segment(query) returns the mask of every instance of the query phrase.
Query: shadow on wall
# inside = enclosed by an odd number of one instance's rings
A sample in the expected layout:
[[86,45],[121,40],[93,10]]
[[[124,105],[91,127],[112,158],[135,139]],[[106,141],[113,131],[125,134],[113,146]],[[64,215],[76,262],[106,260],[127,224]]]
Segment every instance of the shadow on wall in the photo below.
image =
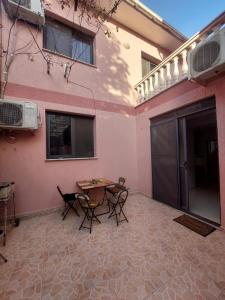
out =
[[[130,75],[128,63],[122,58],[121,49],[123,52],[123,46],[117,38],[115,33],[112,38],[106,37],[102,31],[99,34],[97,43],[101,44],[103,46],[96,49],[96,62],[97,68],[91,83],[86,83],[93,91],[95,99],[103,99],[101,100],[112,102],[129,105],[134,105],[136,98],[136,93],[133,87],[130,83]],[[70,78],[74,78],[76,71],[76,67],[72,70]],[[85,78],[79,78],[84,82],[85,82]],[[126,50],[124,47],[124,51],[130,51]]]
[[[48,72],[47,64],[36,44],[36,41],[41,49],[43,46],[43,39],[42,32],[31,26],[23,23],[19,21],[16,28],[17,33],[16,38],[12,40],[15,45],[16,50],[16,54],[10,67],[8,79],[8,83],[15,83],[25,87],[33,87],[60,93],[81,96],[91,99],[94,97],[90,94],[93,92],[95,100],[99,100],[128,105],[134,105],[137,97],[136,91],[134,89],[132,81],[132,75],[129,71],[129,66],[133,58],[131,49],[126,49],[120,41],[123,41],[124,36],[124,32],[115,32],[110,39],[104,34],[103,30],[99,31],[96,37],[96,68],[82,63],[76,62],[68,57],[48,52],[44,48],[43,55],[51,61]],[[64,69],[63,67],[65,63],[74,64],[71,71],[70,78],[68,78],[76,84],[69,84],[64,77]],[[4,13],[4,27],[9,29],[11,23]],[[4,48],[7,44],[8,32],[4,32]],[[13,91],[8,91],[8,84],[6,90],[6,95]],[[26,91],[23,91],[24,95],[26,99]],[[31,30],[33,34],[34,40],[31,34]],[[37,101],[39,99],[37,94]]]

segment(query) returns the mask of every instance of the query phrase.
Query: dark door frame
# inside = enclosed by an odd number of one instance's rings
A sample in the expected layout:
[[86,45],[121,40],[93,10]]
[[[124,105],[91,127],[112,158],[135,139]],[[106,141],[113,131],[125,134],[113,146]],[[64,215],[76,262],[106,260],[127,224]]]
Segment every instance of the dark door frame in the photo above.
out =
[[[175,208],[185,212],[198,218],[213,224],[217,226],[221,225],[209,220],[204,218],[193,213],[188,208],[183,208],[181,204],[181,189],[180,182],[181,178],[180,163],[180,158],[179,135],[179,123],[178,125],[179,120],[188,116],[201,112],[216,108],[215,98],[214,96],[188,105],[181,108],[176,109],[172,111],[149,119],[150,121],[150,139],[152,139],[151,134],[151,128],[157,125],[160,125],[171,120],[176,120],[176,128],[177,150],[177,172],[179,196],[179,200]],[[152,181],[153,199],[154,197],[154,192],[153,179]],[[158,200],[170,206],[165,200],[165,202]],[[220,207],[220,221],[221,219],[221,205]],[[153,169],[152,167],[152,180],[153,178]],[[151,152],[151,159],[152,157],[152,150]],[[219,177],[219,184],[220,182],[220,175]],[[152,142],[151,147],[152,149]],[[218,138],[218,133],[217,136]],[[170,205],[173,206],[175,205]]]
[[[189,207],[189,192],[187,189],[186,194],[186,198],[188,206],[187,208],[180,206],[180,210],[181,210],[195,217],[204,221],[212,224],[216,226],[220,226],[221,224],[221,204],[220,207],[220,223],[217,223],[211,220],[196,214],[192,212],[191,211]],[[211,107],[200,111],[194,112],[185,116],[178,118],[178,120],[184,118],[185,126],[185,135],[187,135],[187,126],[186,119],[189,115],[190,116],[201,113],[202,112],[214,110],[215,110],[216,113],[216,107]],[[187,151],[187,136],[186,137],[186,145],[185,147],[186,149],[184,150],[187,162],[188,162]],[[218,174],[219,180],[219,203],[220,201],[220,174]],[[217,143],[218,141],[218,134],[217,121],[217,117],[216,120],[217,138]],[[186,174],[187,178],[186,177],[187,182],[187,186],[188,184],[188,166]],[[182,192],[180,189],[180,196]],[[179,177],[180,179],[181,177],[181,173]],[[179,153],[180,156],[180,150],[178,153]],[[219,156],[219,153],[218,154]],[[218,158],[219,160],[219,157]],[[180,169],[179,170],[180,172]]]

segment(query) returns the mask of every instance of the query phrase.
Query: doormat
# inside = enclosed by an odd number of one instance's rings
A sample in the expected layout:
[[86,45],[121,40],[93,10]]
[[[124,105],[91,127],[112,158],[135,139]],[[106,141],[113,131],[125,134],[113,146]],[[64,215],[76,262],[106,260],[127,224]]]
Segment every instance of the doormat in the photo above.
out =
[[207,224],[200,221],[189,216],[184,214],[174,219],[174,221],[180,224],[201,235],[205,237],[217,229]]

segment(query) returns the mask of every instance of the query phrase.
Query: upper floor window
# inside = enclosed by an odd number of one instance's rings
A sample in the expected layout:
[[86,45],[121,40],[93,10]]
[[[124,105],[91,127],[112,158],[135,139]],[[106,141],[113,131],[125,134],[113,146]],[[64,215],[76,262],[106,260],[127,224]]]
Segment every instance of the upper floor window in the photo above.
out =
[[58,158],[87,158],[94,157],[94,117],[67,114],[51,112],[47,112],[46,116],[47,126],[47,158],[51,159]]
[[46,23],[44,29],[44,48],[48,49],[55,52],[65,55],[73,59],[78,60],[85,62],[89,64],[94,64],[93,55],[93,47],[94,37],[83,32],[77,30],[61,23],[57,21],[47,18]]
[[144,77],[151,71],[156,67],[157,63],[150,58],[146,55],[142,53],[142,77]]

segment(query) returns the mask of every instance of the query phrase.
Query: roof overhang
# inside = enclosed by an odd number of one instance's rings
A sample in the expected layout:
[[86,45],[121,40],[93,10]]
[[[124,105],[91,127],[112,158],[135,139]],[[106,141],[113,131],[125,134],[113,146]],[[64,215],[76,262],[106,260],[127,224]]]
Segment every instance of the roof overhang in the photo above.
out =
[[138,0],[122,0],[118,7],[118,8],[113,18],[116,21],[140,35],[167,50],[173,51],[183,44],[187,39],[187,38],[171,26],[166,22],[158,15],[152,11]]

